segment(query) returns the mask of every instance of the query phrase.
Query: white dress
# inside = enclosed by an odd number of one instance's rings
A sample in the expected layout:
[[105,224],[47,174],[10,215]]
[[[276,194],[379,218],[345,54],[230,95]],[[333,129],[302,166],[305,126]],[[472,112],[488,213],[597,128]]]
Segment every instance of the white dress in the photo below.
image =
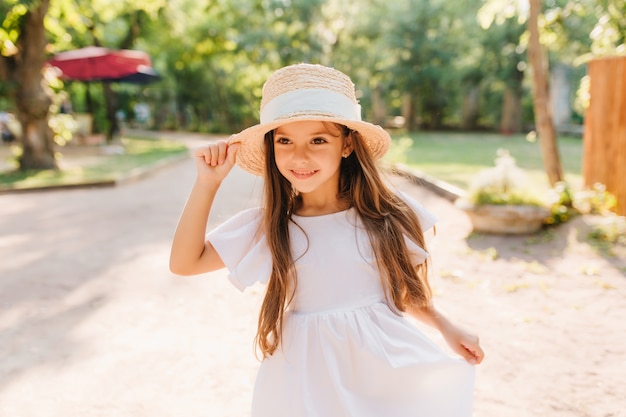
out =
[[[292,216],[296,224],[290,225],[290,234],[297,273],[297,286],[294,298],[285,317],[282,344],[272,356],[263,360],[256,380],[252,408],[252,417],[344,417],[466,417],[471,415],[474,368],[459,357],[450,357],[410,322],[390,309],[387,305],[367,234],[353,209],[336,213],[313,217]],[[259,209],[249,209],[238,214],[211,232],[207,236],[228,268],[231,281],[241,290],[257,282],[267,282],[271,269],[271,257],[264,234],[258,227],[263,212]],[[434,224],[434,218],[416,203],[408,200],[419,216],[424,231]],[[406,238],[416,264],[425,260],[428,254]]]

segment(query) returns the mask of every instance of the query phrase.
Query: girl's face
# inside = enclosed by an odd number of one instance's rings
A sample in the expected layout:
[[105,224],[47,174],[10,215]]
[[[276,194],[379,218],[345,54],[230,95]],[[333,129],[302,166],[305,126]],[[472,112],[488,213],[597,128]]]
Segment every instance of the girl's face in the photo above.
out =
[[317,121],[298,121],[281,126],[274,131],[274,152],[276,164],[280,172],[304,198],[308,194],[314,194],[323,197],[326,192],[326,198],[336,198],[339,181],[339,169],[342,157],[349,155],[352,150],[352,145],[349,138],[344,138],[339,127],[331,123],[325,123]]

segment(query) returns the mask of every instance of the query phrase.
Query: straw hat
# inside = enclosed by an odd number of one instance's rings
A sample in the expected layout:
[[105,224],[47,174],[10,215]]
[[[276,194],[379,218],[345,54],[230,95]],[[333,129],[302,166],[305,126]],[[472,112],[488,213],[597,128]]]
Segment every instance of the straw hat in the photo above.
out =
[[361,120],[361,109],[356,98],[354,85],[348,76],[337,70],[325,66],[309,64],[297,64],[280,69],[270,76],[263,87],[260,111],[260,123],[246,129],[230,138],[229,143],[241,143],[237,156],[237,164],[245,170],[255,175],[262,176],[265,169],[264,135],[282,125],[296,121],[322,121],[333,122],[344,125],[360,133],[366,147],[375,159],[382,157],[388,150],[391,140],[389,134],[381,127]]

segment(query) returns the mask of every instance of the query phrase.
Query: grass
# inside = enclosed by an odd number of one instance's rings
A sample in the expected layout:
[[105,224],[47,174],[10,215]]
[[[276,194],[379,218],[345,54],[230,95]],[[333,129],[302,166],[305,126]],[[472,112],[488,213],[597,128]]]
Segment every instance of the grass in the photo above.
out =
[[[401,163],[439,179],[466,190],[473,177],[483,169],[493,167],[498,148],[506,148],[516,160],[518,166],[525,170],[533,183],[548,189],[548,181],[543,165],[539,143],[527,140],[525,135],[502,135],[490,133],[463,133],[417,132],[419,133],[392,134],[393,142],[391,150],[385,160],[394,163]],[[582,154],[583,150],[582,139],[571,137],[559,137],[558,144],[566,180],[572,189],[580,189],[582,185]]]
[[105,147],[97,147],[91,146],[82,148],[75,146],[68,148],[62,148],[57,158],[62,169],[58,170],[28,171],[20,171],[14,168],[0,172],[0,190],[21,190],[65,186],[65,187],[89,184],[113,183],[170,158],[181,156],[187,152],[187,148],[181,143],[163,139],[133,138],[123,138],[121,146]]

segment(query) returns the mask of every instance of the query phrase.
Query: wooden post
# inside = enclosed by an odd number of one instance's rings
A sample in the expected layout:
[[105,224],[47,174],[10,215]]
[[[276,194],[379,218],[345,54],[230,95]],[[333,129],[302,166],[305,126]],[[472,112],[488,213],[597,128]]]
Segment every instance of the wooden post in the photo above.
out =
[[584,147],[583,160],[583,172],[585,187],[591,187],[596,183],[601,183],[605,185],[607,190],[617,198],[617,206],[615,210],[619,215],[626,215],[626,56],[593,59],[588,66],[588,72],[590,79],[590,103],[585,115]]

